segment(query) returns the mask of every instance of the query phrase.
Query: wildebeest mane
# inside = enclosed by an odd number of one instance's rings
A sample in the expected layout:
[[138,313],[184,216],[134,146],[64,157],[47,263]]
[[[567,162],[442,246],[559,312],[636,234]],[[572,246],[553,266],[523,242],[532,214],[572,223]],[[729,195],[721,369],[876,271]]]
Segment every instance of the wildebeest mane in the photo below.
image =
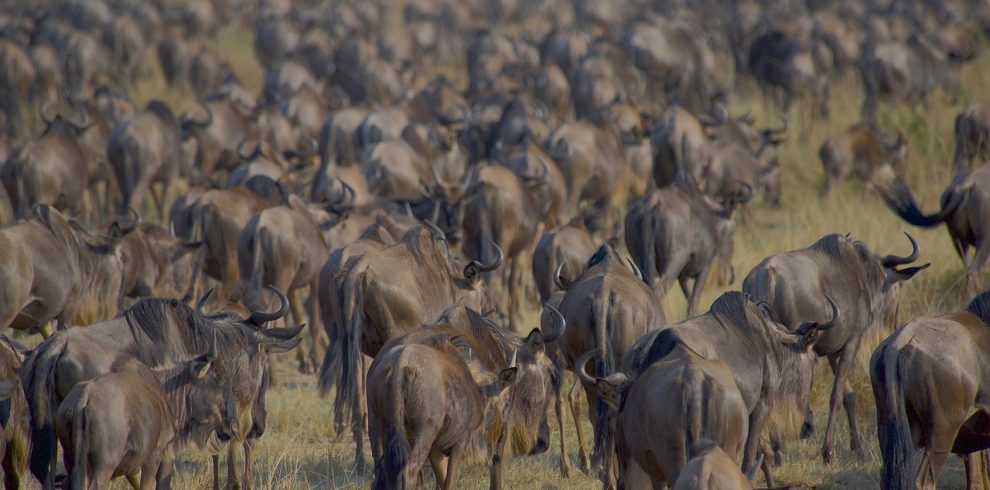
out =
[[151,113],[163,120],[171,126],[175,126],[175,117],[173,112],[167,105],[160,101],[156,100],[151,100],[146,107],[146,111]]
[[223,313],[206,316],[201,315],[192,308],[175,299],[155,298],[143,298],[125,311],[124,317],[141,352],[136,354],[148,365],[161,365],[168,364],[166,356],[183,359],[206,353],[215,334],[217,351],[222,358],[225,352],[230,352],[234,349],[244,350],[246,340],[240,332],[233,328],[223,328],[224,320],[235,320],[233,314]]

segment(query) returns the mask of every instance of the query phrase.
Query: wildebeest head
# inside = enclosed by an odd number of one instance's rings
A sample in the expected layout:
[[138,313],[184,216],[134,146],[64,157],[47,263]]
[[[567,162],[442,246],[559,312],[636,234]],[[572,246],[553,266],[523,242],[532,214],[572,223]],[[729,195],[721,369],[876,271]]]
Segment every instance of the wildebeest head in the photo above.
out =
[[463,219],[465,200],[470,184],[474,179],[477,172],[473,169],[466,172],[461,179],[450,181],[443,178],[437,170],[436,166],[433,166],[433,173],[434,185],[429,185],[421,181],[421,191],[426,201],[431,207],[429,220],[440,227],[451,243],[456,245],[460,241],[462,232],[461,227]]
[[220,441],[227,441],[238,436],[238,418],[236,398],[232,389],[217,373],[215,366],[218,356],[215,337],[211,343],[209,352],[195,359],[188,361],[182,366],[184,373],[179,375],[179,379],[185,378],[190,384],[186,409],[187,411],[185,432],[181,437],[193,441],[202,446],[214,431]]

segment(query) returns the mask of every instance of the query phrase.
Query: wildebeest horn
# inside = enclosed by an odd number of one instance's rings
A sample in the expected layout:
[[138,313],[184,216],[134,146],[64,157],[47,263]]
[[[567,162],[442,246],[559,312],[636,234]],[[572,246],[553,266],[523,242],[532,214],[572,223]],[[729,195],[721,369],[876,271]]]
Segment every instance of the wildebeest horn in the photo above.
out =
[[705,126],[717,126],[722,124],[729,118],[724,107],[718,106],[719,110],[717,111],[712,111],[708,114],[700,114],[696,117],[700,123]]
[[329,205],[329,209],[335,213],[340,214],[344,213],[352,207],[356,197],[355,190],[344,180],[337,177],[336,178],[341,184],[344,189],[339,198]]
[[595,349],[582,354],[575,362],[575,372],[580,380],[585,383],[593,385],[596,383],[596,379],[587,374],[586,367],[587,362],[596,354],[601,351],[599,349]]
[[779,129],[768,128],[765,130],[768,135],[779,135],[787,133],[789,126],[788,120],[785,116],[781,115],[780,117],[782,120],[783,124]]
[[443,181],[438,172],[436,164],[432,164],[434,165],[431,165],[431,169],[432,175],[436,184],[441,184]]
[[63,117],[64,121],[71,126],[78,132],[84,131],[95,124],[95,123],[87,112],[82,112],[80,117],[74,120],[69,118]]
[[207,115],[206,119],[202,121],[190,118],[183,121],[183,127],[187,129],[191,128],[200,127],[205,127],[210,125],[213,121],[213,113],[208,104],[201,104]]
[[544,342],[552,342],[558,339],[563,334],[566,329],[566,319],[558,309],[548,303],[543,305],[552,312],[558,326],[554,330],[543,333]]
[[[444,232],[431,220],[424,220],[423,222],[424,226],[428,228],[433,234],[435,238],[440,241],[446,241],[446,237]],[[411,209],[410,214],[411,216]]]
[[215,327],[213,330],[213,335],[209,347],[208,351],[207,356],[210,361],[214,361],[219,358],[217,344],[217,330]]
[[644,280],[642,272],[632,259],[631,259],[627,257],[626,259],[631,269],[640,281]]
[[890,267],[912,263],[918,259],[920,254],[920,247],[914,238],[909,233],[905,232],[904,233],[911,243],[912,247],[912,252],[909,256],[903,257],[892,255],[888,255],[883,258],[881,262],[886,267]]
[[211,288],[197,301],[196,306],[196,310],[200,315],[205,315],[205,312],[203,310],[207,301],[214,291],[214,288]]
[[142,216],[132,207],[128,208],[129,213],[132,217],[131,222],[128,226],[120,228],[121,236],[122,236],[134,231],[142,222]]
[[271,313],[259,311],[252,311],[250,317],[244,322],[258,326],[268,322],[276,320],[282,317],[287,313],[289,305],[288,299],[283,293],[273,286],[269,285],[268,288],[274,292],[278,297],[280,301],[280,309]]
[[826,330],[831,328],[835,326],[839,318],[840,314],[840,310],[835,302],[830,296],[826,295],[825,297],[830,306],[831,312],[831,318],[825,323],[821,323],[817,324],[817,330]]
[[745,204],[749,202],[752,198],[754,193],[752,185],[746,182],[739,180],[738,183],[743,186],[744,192],[742,196],[735,201],[736,204]]
[[544,184],[548,182],[547,178],[549,171],[549,165],[544,159],[540,159],[541,166],[542,172],[536,175],[524,175],[523,178],[532,186],[536,186]]
[[486,241],[495,248],[497,256],[493,263],[489,264],[482,264],[476,260],[472,260],[467,267],[475,267],[480,272],[490,272],[498,268],[501,264],[504,258],[502,250],[494,241],[487,239]]
[[43,105],[40,110],[40,115],[42,120],[46,125],[50,125],[54,120],[56,116],[50,116],[51,104],[52,103],[48,102]]
[[518,351],[514,350],[508,367],[510,368],[518,366],[517,365],[517,357]]
[[568,285],[563,282],[561,278],[561,272],[565,262],[561,262],[556,268],[553,276],[553,280],[555,285],[558,289],[562,291],[566,290]]

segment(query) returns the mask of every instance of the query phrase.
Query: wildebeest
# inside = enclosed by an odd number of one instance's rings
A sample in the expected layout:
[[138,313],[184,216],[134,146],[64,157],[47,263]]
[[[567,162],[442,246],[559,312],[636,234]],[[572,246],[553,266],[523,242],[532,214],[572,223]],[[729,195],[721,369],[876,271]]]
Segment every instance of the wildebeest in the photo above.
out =
[[[134,358],[150,367],[170,366],[207,353],[214,336],[218,356],[214,365],[221,382],[232,389],[236,398],[238,418],[236,433],[240,439],[259,436],[265,426],[264,393],[268,352],[282,352],[298,346],[300,328],[262,330],[261,325],[284,316],[289,306],[283,295],[282,309],[274,313],[256,311],[246,318],[230,313],[203,314],[173,299],[149,298],[140,300],[115,319],[58,332],[33,351],[25,361],[21,375],[31,412],[32,443],[31,472],[48,488],[54,483],[55,446],[53,421],[58,407],[75,385],[112,371],[113,365],[125,358]],[[228,468],[228,479],[235,484],[240,477],[232,463]],[[246,475],[248,487],[252,475]]]
[[47,205],[42,204],[34,208],[33,213],[25,219],[0,230],[0,250],[4,250],[0,268],[0,276],[6,286],[0,290],[0,331],[9,327],[24,330],[34,329],[46,337],[50,332],[46,328],[48,322],[55,320],[60,328],[108,319],[117,314],[120,304],[123,266],[118,248],[121,238],[135,229],[141,221],[137,214],[130,223],[115,221],[105,237],[95,236]]
[[[881,483],[885,489],[934,489],[950,454],[956,454],[964,459],[969,488],[979,487],[982,451],[990,447],[986,435],[986,425],[990,410],[986,400],[987,387],[983,385],[990,362],[987,347],[990,343],[990,292],[983,292],[973,298],[965,310],[934,317],[923,317],[909,321],[876,348],[870,362],[870,373],[877,410],[880,449],[883,459]],[[920,466],[915,466],[915,452],[918,447],[924,450]]]
[[[360,365],[362,355],[375,356],[387,341],[413,330],[437,318],[449,305],[460,304],[484,311],[491,302],[481,280],[482,274],[496,269],[501,262],[487,263],[471,261],[459,272],[451,258],[442,234],[438,229],[417,226],[410,229],[398,242],[382,247],[368,247],[362,255],[351,257],[332,291],[322,290],[321,296],[337,295],[342,311],[327,311],[320,314],[324,322],[331,321],[332,325],[326,325],[330,344],[319,377],[320,391],[325,394],[336,387],[334,406],[335,418],[343,423],[350,411],[356,448],[356,459],[359,467],[363,467],[363,431],[365,414],[359,412],[363,407],[356,407],[363,389]],[[327,301],[327,306],[335,306],[337,302]]]
[[[151,189],[160,218],[164,221],[165,199],[172,180],[182,165],[182,147],[183,131],[171,110],[164,104],[158,101],[151,101],[144,111],[121,123],[114,129],[108,142],[107,155],[115,176],[118,188],[122,195],[118,209],[125,210],[134,205],[142,204],[146,192]],[[155,183],[161,183],[163,188],[156,192]]]
[[18,373],[23,361],[21,351],[5,336],[0,333],[0,464],[4,472],[4,482],[6,490],[20,488],[22,479],[28,476],[28,464],[30,437],[29,416],[28,407]]
[[[804,323],[792,333],[783,329],[766,308],[744,292],[730,291],[717,298],[707,313],[652,333],[638,340],[624,361],[624,371],[636,372],[676,351],[690,351],[703,359],[720,361],[728,365],[740,392],[748,414],[748,429],[743,456],[743,468],[748,472],[756,468],[761,436],[771,411],[776,406],[792,400],[798,408],[806,406],[810,394],[812,370],[816,359],[811,349],[816,339],[835,326],[840,314],[834,303],[827,299],[832,309],[830,320],[822,323],[811,321]],[[768,465],[764,465],[764,472],[769,486],[774,486]],[[621,380],[622,373],[613,376]]]
[[211,352],[173,367],[154,370],[133,359],[117,370],[78,384],[69,393],[59,406],[54,421],[55,432],[61,444],[67,473],[66,488],[106,488],[114,477],[126,476],[133,486],[142,488],[169,487],[178,450],[187,442],[194,442],[202,447],[214,431],[222,442],[236,436],[237,424],[236,404],[231,388],[213,370],[215,351]]
[[740,471],[735,458],[730,457],[722,448],[710,441],[703,441],[696,444],[696,448],[692,452],[692,457],[683,468],[672,490],[749,490],[753,488],[751,482],[755,474],[745,475]]
[[[501,468],[507,445],[512,453],[538,453],[548,449],[550,433],[545,414],[551,395],[552,364],[544,352],[544,344],[554,340],[566,326],[560,323],[555,331],[544,333],[536,328],[525,338],[503,330],[470,308],[456,306],[447,310],[436,323],[393,340],[385,345],[368,371],[369,428],[375,460],[375,488],[418,488],[420,471],[428,460],[432,463],[438,486],[447,489],[456,488],[459,466],[465,456],[484,455],[490,463],[491,488],[501,488]],[[448,461],[444,472],[441,461],[445,456]]]
[[124,296],[135,297],[153,296],[182,298],[186,301],[191,300],[192,283],[195,272],[195,252],[203,242],[185,242],[160,226],[148,224],[143,224],[131,233],[124,236],[120,244],[123,273],[121,291]]
[[463,230],[464,238],[462,249],[465,255],[478,258],[482,263],[491,263],[498,259],[495,254],[505,253],[508,270],[487,273],[484,278],[492,293],[506,299],[500,309],[510,313],[510,325],[515,325],[516,318],[521,316],[523,301],[523,269],[537,236],[544,210],[540,209],[526,180],[507,167],[497,164],[484,166],[478,173],[477,179],[468,190],[465,199]]
[[844,405],[850,426],[850,447],[857,453],[861,451],[858,428],[855,419],[855,396],[849,383],[849,376],[864,336],[873,328],[891,328],[896,321],[897,303],[897,284],[912,277],[931,264],[914,267],[897,268],[917,261],[920,252],[917,242],[907,234],[913,250],[909,256],[903,257],[892,255],[880,256],[869,250],[865,244],[838,234],[829,234],[806,248],[772,255],[764,259],[748,274],[743,284],[743,290],[759,300],[765,301],[774,319],[791,331],[808,321],[825,317],[830,306],[823,298],[832,297],[842,312],[842,317],[835,326],[822,334],[814,343],[814,353],[828,358],[835,377],[830,397],[829,412],[821,455],[827,464],[833,463],[833,430],[840,403]]
[[250,286],[260,291],[265,284],[287,291],[293,322],[303,324],[303,309],[299,296],[299,289],[309,287],[311,308],[309,313],[312,341],[309,356],[297,351],[300,372],[314,372],[318,361],[323,329],[316,323],[318,303],[316,299],[320,269],[328,258],[332,249],[324,234],[326,229],[333,223],[322,209],[312,209],[292,194],[285,205],[271,207],[258,212],[245,225],[238,237],[238,259],[241,278]]
[[958,74],[955,62],[934,46],[920,33],[914,33],[903,43],[893,41],[876,44],[869,42],[864,46],[860,66],[865,93],[862,111],[862,118],[867,121],[875,121],[878,102],[881,97],[889,99],[899,99],[912,105],[927,101],[930,93],[940,86],[950,99],[954,101],[958,94]]
[[982,160],[990,159],[990,102],[972,103],[955,118],[955,137],[956,147],[954,161],[957,171],[962,171],[964,167],[969,167],[974,156],[978,156]]
[[[743,447],[747,433],[749,412],[730,369],[724,362],[703,358],[688,349],[681,349],[674,353],[669,353],[646,367],[631,380],[622,372],[594,380],[600,396],[619,411],[616,422],[617,454],[621,470],[619,487],[634,478],[624,474],[641,469],[649,475],[654,488],[662,488],[677,481],[682,470],[692,456],[695,445],[705,439],[713,441],[735,459]],[[577,361],[578,374],[583,373],[583,365],[591,356],[587,354]]]
[[24,218],[35,204],[46,204],[73,214],[80,214],[85,209],[84,197],[89,190],[89,172],[85,156],[77,138],[91,123],[86,119],[73,119],[57,114],[53,120],[49,121],[43,134],[14,152],[9,161],[0,168],[0,177],[14,208],[16,218]]
[[878,185],[901,173],[907,157],[906,141],[900,132],[895,136],[882,133],[877,127],[868,122],[861,122],[851,126],[842,132],[834,135],[825,140],[820,147],[819,155],[824,171],[824,179],[822,187],[822,195],[828,195],[834,183],[839,183],[851,176],[857,177],[867,185]]
[[582,217],[576,217],[566,224],[558,228],[545,233],[538,243],[533,253],[532,264],[533,275],[540,297],[541,304],[547,303],[554,292],[562,288],[555,284],[555,277],[577,278],[584,268],[591,256],[595,253],[597,245],[591,234],[585,226]]
[[748,63],[749,70],[762,85],[766,94],[778,89],[782,94],[782,106],[785,112],[796,97],[806,94],[811,97],[812,107],[823,119],[829,116],[828,101],[829,87],[828,73],[831,67],[821,52],[822,47],[817,43],[799,39],[781,30],[772,30],[753,40],[749,50]]
[[713,205],[697,188],[689,175],[679,174],[672,185],[654,191],[631,203],[625,219],[625,243],[633,259],[642,272],[644,280],[660,298],[668,293],[675,280],[679,282],[685,297],[688,301],[687,315],[692,316],[697,309],[701,294],[714,260],[718,259],[724,269],[727,283],[735,281],[732,266],[733,240],[736,224],[731,218],[735,205],[747,202],[752,196],[752,187],[744,186],[743,195],[720,206]]
[[[559,307],[569,326],[558,342],[565,368],[575,371],[577,358],[588,351],[596,350],[595,371],[597,377],[607,377],[618,370],[623,357],[631,345],[645,333],[666,323],[666,319],[659,300],[652,291],[623,261],[611,245],[605,244],[588,260],[583,271],[568,287]],[[594,382],[581,381],[587,397],[594,430],[594,463],[604,466],[603,481],[611,480],[611,457],[607,452],[611,446],[607,424],[612,411],[603,401],[599,402],[595,396],[597,389]],[[582,427],[576,424],[583,466],[590,466]],[[581,420],[577,399],[577,383],[570,392],[570,403],[575,422]],[[565,459],[561,466],[569,466]]]

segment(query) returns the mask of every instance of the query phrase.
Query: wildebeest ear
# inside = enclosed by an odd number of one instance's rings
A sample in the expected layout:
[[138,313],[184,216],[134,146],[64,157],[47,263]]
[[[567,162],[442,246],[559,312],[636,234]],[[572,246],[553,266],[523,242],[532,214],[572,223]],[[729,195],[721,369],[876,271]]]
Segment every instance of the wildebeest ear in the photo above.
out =
[[197,359],[190,362],[188,366],[190,376],[194,379],[201,379],[206,376],[212,366],[212,361],[205,359]]
[[10,398],[13,394],[16,388],[16,384],[14,381],[6,380],[4,381],[0,381],[0,401],[6,400]]
[[894,284],[911,279],[918,273],[926,269],[931,266],[931,262],[924,265],[902,269],[893,269],[888,273],[880,292],[885,294]]
[[540,349],[542,349],[545,343],[544,337],[541,330],[537,328],[534,328],[525,339],[525,343],[529,352],[532,353]]
[[482,387],[482,392],[485,397],[493,397],[497,396],[503,391],[517,381],[518,377],[518,367],[512,366],[500,371],[496,380],[489,384]]
[[118,223],[114,222],[109,227],[107,235],[107,239],[109,243],[116,243],[123,237],[123,233]]
[[609,380],[598,378],[596,381],[596,387],[599,397],[606,403],[615,408],[619,408],[620,401],[619,388]]
[[277,342],[266,342],[265,345],[266,351],[270,353],[281,353],[286,352],[293,349],[298,346],[302,339],[300,338],[294,338],[294,339]]
[[808,328],[803,332],[801,332],[802,337],[801,344],[803,349],[806,350],[810,349],[814,344],[819,336],[819,329],[811,327],[813,328]]

